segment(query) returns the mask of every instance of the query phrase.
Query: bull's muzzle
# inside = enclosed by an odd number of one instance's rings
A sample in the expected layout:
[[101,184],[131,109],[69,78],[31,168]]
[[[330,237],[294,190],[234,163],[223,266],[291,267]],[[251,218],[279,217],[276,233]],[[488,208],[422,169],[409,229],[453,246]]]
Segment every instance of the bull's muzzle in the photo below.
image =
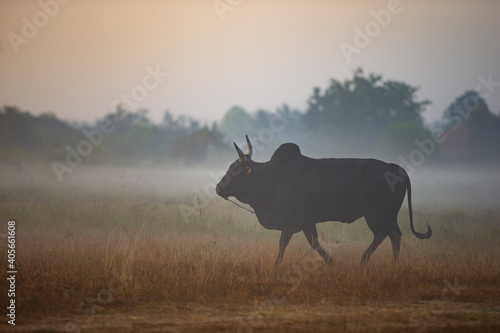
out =
[[221,193],[222,189],[222,188],[218,183],[216,186],[216,193],[223,198],[226,199],[228,198],[228,196]]

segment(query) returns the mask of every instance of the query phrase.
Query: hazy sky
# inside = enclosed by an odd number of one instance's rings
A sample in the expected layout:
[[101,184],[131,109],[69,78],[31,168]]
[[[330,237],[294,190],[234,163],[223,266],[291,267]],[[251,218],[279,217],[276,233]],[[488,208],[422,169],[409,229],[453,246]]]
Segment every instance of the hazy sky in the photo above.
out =
[[[184,1],[74,0],[60,5],[54,0],[28,1],[0,0],[0,104],[16,105],[35,114],[49,111],[64,119],[91,121],[110,112],[112,104],[124,94],[133,94],[131,102],[150,110],[150,117],[159,122],[166,108],[175,114],[187,114],[206,121],[219,120],[232,105],[240,105],[250,112],[263,108],[272,111],[283,103],[305,110],[307,99],[315,86],[325,88],[331,78],[342,80],[351,76],[353,70],[360,66],[367,72],[382,73],[385,78],[399,80],[421,87],[419,97],[434,102],[423,115],[429,122],[440,118],[445,107],[466,90],[475,88],[481,83],[479,76],[500,83],[500,1],[418,1],[402,0],[395,6],[396,1],[343,1],[201,0]],[[494,113],[500,111],[500,86],[493,86],[487,102]],[[342,41],[358,48],[359,54],[351,54],[351,62],[347,61],[340,47]],[[371,36],[365,46],[355,40],[356,28],[369,30]],[[392,12],[389,22],[377,23],[373,13],[388,13]],[[162,72],[156,79],[149,73],[156,70]],[[381,19],[389,20],[386,16],[379,14]]]

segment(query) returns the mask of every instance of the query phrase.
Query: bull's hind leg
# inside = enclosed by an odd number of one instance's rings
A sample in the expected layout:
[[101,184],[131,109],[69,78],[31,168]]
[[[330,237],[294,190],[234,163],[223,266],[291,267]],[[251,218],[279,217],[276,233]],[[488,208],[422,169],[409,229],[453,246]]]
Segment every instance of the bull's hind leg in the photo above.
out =
[[328,264],[333,264],[333,260],[324,250],[321,246],[318,241],[318,237],[317,230],[315,225],[303,229],[304,235],[305,233],[306,238],[313,249],[317,251]]
[[276,265],[280,264],[283,258],[285,250],[290,240],[293,235],[293,232],[288,232],[290,231],[283,230],[280,237],[279,246],[279,253],[276,259],[275,263]]
[[374,233],[374,238],[371,244],[368,248],[364,253],[362,257],[361,263],[362,265],[366,263],[369,259],[373,253],[386,237],[388,235],[385,233]]
[[366,216],[365,217],[367,224],[374,234],[374,238],[371,244],[362,256],[361,264],[365,264],[369,259],[373,253],[388,235],[392,245],[394,262],[398,261],[401,238],[402,234],[397,223],[397,212],[394,214],[374,214]]
[[400,247],[402,233],[396,221],[392,231],[389,233],[389,237],[391,241],[392,246],[394,263],[398,262]]

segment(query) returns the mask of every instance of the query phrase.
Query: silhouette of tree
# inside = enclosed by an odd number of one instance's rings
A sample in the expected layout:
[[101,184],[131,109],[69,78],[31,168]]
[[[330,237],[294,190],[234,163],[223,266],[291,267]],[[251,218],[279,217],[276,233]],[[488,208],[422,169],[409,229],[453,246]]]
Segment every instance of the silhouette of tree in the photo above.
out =
[[173,147],[174,153],[174,157],[183,161],[188,164],[196,164],[210,159],[210,154],[228,150],[229,149],[223,142],[223,135],[217,131],[215,126],[211,129],[205,127],[195,132],[188,136],[181,138],[175,142]]
[[445,131],[457,128],[465,124],[470,127],[469,135],[467,139],[467,148],[472,158],[484,160],[485,159],[500,158],[500,115],[496,115],[491,112],[485,100],[481,97],[477,91],[467,91],[453,101],[444,112],[442,125]]
[[234,138],[240,137],[244,134],[252,133],[254,130],[254,120],[243,108],[238,106],[234,106],[228,111],[227,111],[222,120],[221,125],[221,130],[225,135],[229,141],[234,140]]
[[360,68],[353,73],[353,77],[342,82],[332,79],[329,86],[322,92],[320,88],[314,88],[312,96],[308,99],[308,108],[304,117],[304,121],[308,128],[317,132],[320,137],[337,141],[349,142],[352,147],[366,151],[371,149],[371,144],[388,128],[389,124],[396,122],[407,122],[414,123],[419,127],[423,127],[423,120],[420,114],[431,101],[418,101],[416,95],[418,89],[403,82],[383,79],[381,75],[371,74],[366,76]]

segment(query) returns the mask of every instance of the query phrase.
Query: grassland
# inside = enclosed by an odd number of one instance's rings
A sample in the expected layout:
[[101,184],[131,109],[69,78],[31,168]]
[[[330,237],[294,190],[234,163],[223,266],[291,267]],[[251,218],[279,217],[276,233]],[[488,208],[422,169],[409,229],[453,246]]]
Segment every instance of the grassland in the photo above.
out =
[[[300,234],[294,236],[281,266],[275,267],[279,233],[262,229],[253,215],[218,198],[204,195],[204,186],[210,182],[203,172],[187,173],[153,169],[147,170],[88,168],[77,169],[61,184],[50,173],[26,166],[21,168],[2,167],[0,214],[5,234],[7,220],[14,219],[17,224],[17,324],[14,328],[1,322],[0,330],[20,332],[51,331],[71,332],[204,331],[274,332],[279,331],[345,331],[370,332],[499,331],[500,325],[500,208],[497,204],[500,184],[497,179],[480,184],[466,179],[452,185],[443,179],[441,185],[433,180],[415,188],[414,193],[426,191],[414,205],[417,229],[422,229],[425,220],[431,224],[435,235],[429,240],[417,240],[409,230],[407,210],[401,209],[399,220],[403,235],[400,263],[393,265],[389,240],[384,241],[367,266],[359,266],[361,256],[373,237],[363,220],[351,224],[325,223],[318,226],[322,245],[336,261],[334,266],[325,265]],[[467,205],[448,199],[461,189],[469,191]],[[2,268],[1,294],[7,293],[6,270]],[[194,210],[182,214],[181,203]],[[7,267],[6,255],[1,255],[1,267]],[[5,237],[0,240],[1,249],[6,252]],[[2,297],[2,309],[7,306],[6,299]]]

